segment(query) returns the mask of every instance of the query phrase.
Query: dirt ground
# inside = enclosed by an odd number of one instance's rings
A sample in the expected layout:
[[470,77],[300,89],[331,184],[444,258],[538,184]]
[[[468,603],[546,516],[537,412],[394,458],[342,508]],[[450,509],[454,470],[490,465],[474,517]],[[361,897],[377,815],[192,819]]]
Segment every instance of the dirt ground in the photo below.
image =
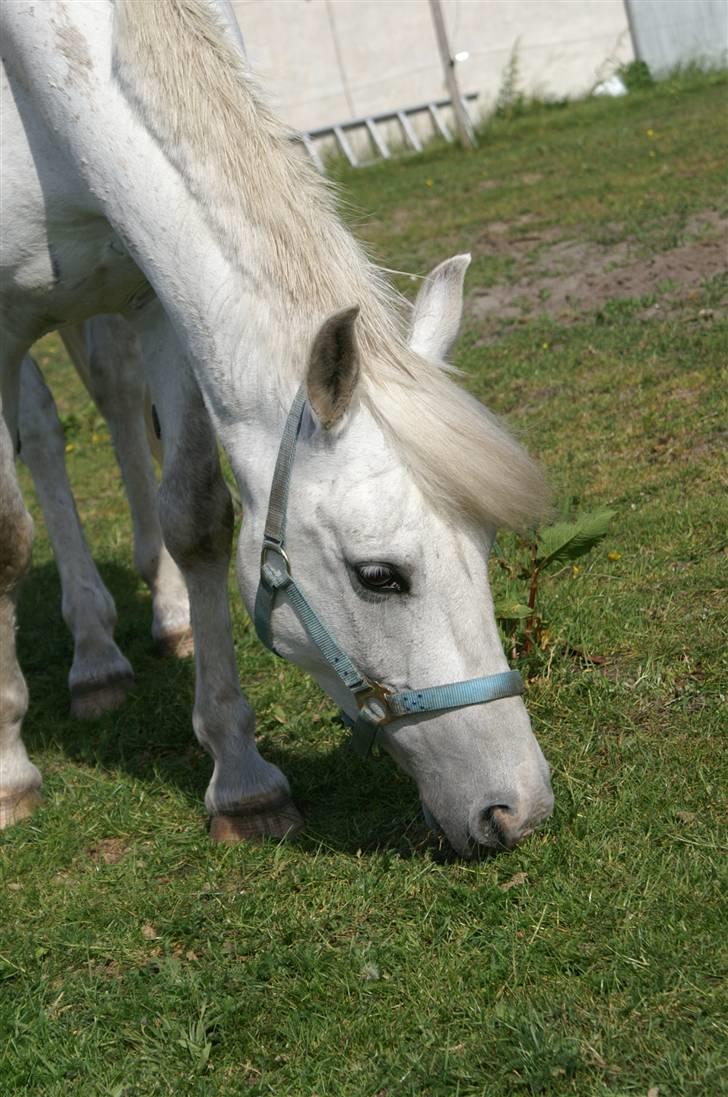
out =
[[637,247],[626,242],[608,245],[575,239],[563,239],[558,229],[529,233],[527,222],[522,223],[523,233],[514,237],[512,226],[499,222],[489,223],[474,249],[477,254],[507,255],[516,260],[515,280],[475,292],[471,304],[473,314],[486,323],[492,319],[495,328],[500,322],[543,313],[564,323],[575,322],[581,314],[598,310],[611,300],[656,297],[641,313],[645,321],[660,314],[660,310],[689,307],[692,302],[696,319],[709,320],[728,311],[728,295],[724,296],[718,308],[700,309],[700,288],[705,279],[728,271],[728,219],[709,211],[691,219],[685,233],[686,242],[680,246],[640,258]]

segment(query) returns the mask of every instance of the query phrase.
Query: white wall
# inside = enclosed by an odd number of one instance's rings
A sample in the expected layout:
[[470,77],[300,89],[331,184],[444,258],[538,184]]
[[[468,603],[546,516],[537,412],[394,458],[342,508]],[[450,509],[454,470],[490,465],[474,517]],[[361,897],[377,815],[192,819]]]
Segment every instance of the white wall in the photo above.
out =
[[[273,106],[288,124],[300,129],[310,129],[364,115],[447,97],[433,30],[428,0],[233,0],[252,66]],[[582,95],[620,63],[634,57],[623,0],[441,0],[453,53],[468,50],[471,57],[457,66],[462,91],[479,91],[483,107],[495,100],[514,46],[518,43],[521,89],[527,93],[557,97]]]
[[659,74],[689,62],[718,66],[728,66],[728,2],[724,0],[626,0],[638,56],[646,62],[653,73]]

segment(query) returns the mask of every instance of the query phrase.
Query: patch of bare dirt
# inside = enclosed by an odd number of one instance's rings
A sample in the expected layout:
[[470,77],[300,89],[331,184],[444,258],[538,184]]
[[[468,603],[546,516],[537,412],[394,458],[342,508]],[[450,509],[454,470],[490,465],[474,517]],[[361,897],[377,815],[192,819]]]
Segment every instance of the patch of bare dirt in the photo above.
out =
[[[495,222],[486,227],[478,243],[483,251],[498,255],[511,254],[516,261],[519,272],[515,280],[475,292],[472,301],[472,312],[483,321],[513,320],[544,313],[567,323],[574,322],[583,314],[603,308],[610,300],[657,296],[657,302],[643,311],[642,318],[647,320],[660,315],[660,310],[677,306],[697,297],[701,284],[705,279],[728,270],[728,220],[713,212],[708,212],[688,225],[686,244],[645,258],[637,258],[628,242],[606,245],[573,239],[559,239],[557,230],[509,237],[507,224]],[[708,321],[725,312],[726,301],[721,309],[694,309],[697,319]]]
[[119,863],[130,851],[130,847],[127,840],[120,838],[106,838],[104,839],[99,839],[94,845],[89,848],[89,855],[96,864],[102,864],[111,865]]
[[507,254],[527,266],[530,253],[538,246],[561,239],[559,228],[544,228],[538,229],[531,227],[537,219],[534,214],[528,213],[509,221],[492,221],[485,224],[473,248],[474,254],[484,253],[502,256]]

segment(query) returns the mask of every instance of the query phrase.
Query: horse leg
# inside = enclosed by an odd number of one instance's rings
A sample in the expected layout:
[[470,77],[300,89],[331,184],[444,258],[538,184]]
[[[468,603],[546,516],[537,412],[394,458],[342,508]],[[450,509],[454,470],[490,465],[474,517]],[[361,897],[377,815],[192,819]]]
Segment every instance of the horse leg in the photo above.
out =
[[26,355],[22,364],[19,426],[20,454],[31,473],[46,523],[61,581],[63,617],[74,639],[74,656],[69,678],[72,717],[83,719],[94,718],[117,707],[123,702],[133,682],[132,668],[115,643],[113,635],[116,618],[115,605],[96,568],[84,536],[65,467],[64,436],[53,398],[32,358]]
[[108,425],[129,504],[133,528],[135,568],[150,589],[153,611],[152,636],[161,654],[190,655],[192,650],[188,595],[183,578],[163,542],[157,507],[158,487],[145,424],[145,386],[141,353],[137,337],[127,322],[118,316],[105,315],[93,318],[85,324],[85,338],[79,328],[64,329],[61,333],[70,356],[89,392]]
[[29,759],[21,737],[22,722],[28,707],[28,691],[16,656],[16,601],[18,584],[30,564],[33,530],[32,520],[24,504],[18,484],[15,465],[14,440],[16,436],[20,353],[17,358],[0,361],[0,828],[6,827],[31,815],[40,800],[41,775]]
[[[213,841],[228,841],[269,836],[279,839],[297,832],[304,823],[292,801],[287,780],[280,770],[260,757],[255,742],[255,715],[239,688],[228,603],[228,578],[234,516],[229,494],[221,473],[216,441],[196,383],[179,359],[168,371],[156,370],[154,397],[165,443],[162,485],[158,496],[164,540],[181,570],[187,583],[195,645],[196,686],[193,725],[199,742],[213,758],[214,770],[205,798]],[[152,355],[144,357],[154,370]]]

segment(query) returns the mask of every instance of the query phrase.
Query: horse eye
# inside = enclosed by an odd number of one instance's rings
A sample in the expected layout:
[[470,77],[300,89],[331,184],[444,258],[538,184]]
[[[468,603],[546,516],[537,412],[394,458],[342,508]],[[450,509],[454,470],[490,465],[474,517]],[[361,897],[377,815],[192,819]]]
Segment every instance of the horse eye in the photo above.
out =
[[381,562],[369,562],[356,565],[355,570],[358,578],[362,585],[375,592],[383,592],[406,593],[410,589],[407,581],[393,565]]

